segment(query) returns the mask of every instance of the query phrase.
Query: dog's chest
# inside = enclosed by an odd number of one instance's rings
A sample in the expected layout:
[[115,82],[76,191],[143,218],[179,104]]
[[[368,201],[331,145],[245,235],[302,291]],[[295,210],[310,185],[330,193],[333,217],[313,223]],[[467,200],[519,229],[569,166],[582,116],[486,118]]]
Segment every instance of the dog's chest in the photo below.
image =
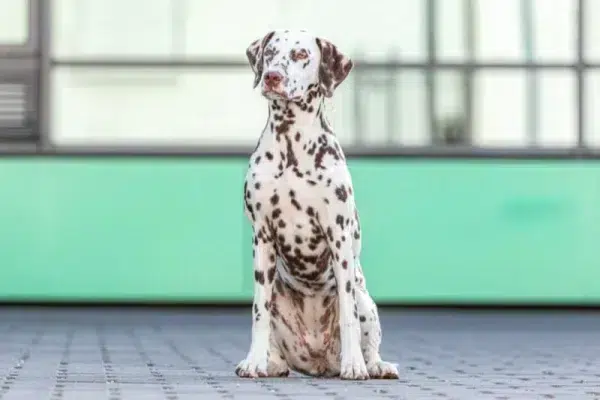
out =
[[284,262],[283,274],[287,280],[303,282],[305,287],[315,289],[324,288],[330,274],[330,252],[320,219],[326,212],[326,192],[332,190],[328,187],[327,174],[313,184],[308,179],[316,174],[309,169],[289,168],[280,169],[265,164],[250,166],[246,179],[246,213],[251,220],[255,230],[263,231],[260,235],[268,236],[274,241],[278,254]]
[[255,214],[254,223],[258,219],[282,220],[297,224],[306,224],[310,220],[315,219],[317,214],[325,208],[327,193],[331,191],[332,180],[328,171],[314,169],[312,161],[305,152],[296,152],[297,158],[293,164],[288,164],[288,159],[282,154],[271,154],[275,152],[264,151],[252,156],[246,178],[246,203],[251,205]]
[[248,188],[246,195],[246,202],[252,206],[254,214],[254,223],[258,225],[268,224],[273,233],[277,235],[276,239],[286,239],[302,250],[317,251],[316,246],[310,246],[308,241],[314,236],[319,236],[321,232],[317,216],[324,211],[323,188],[312,186],[303,179],[296,176],[293,172],[285,170],[283,175],[279,176],[263,172],[250,173],[247,179]]

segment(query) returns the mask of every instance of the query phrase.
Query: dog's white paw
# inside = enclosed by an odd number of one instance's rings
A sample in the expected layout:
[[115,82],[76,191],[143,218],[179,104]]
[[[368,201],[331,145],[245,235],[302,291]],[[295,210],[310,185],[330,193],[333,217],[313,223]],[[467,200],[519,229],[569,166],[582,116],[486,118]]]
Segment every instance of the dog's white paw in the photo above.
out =
[[399,375],[398,370],[396,365],[388,362],[382,361],[378,361],[367,366],[369,377],[373,379],[399,379]]
[[266,354],[262,357],[258,357],[250,353],[248,356],[237,365],[235,372],[239,377],[248,378],[268,377],[268,359]]
[[342,356],[340,375],[340,378],[346,380],[364,380],[369,379],[369,376],[365,362],[361,352],[359,351],[354,353],[347,357]]

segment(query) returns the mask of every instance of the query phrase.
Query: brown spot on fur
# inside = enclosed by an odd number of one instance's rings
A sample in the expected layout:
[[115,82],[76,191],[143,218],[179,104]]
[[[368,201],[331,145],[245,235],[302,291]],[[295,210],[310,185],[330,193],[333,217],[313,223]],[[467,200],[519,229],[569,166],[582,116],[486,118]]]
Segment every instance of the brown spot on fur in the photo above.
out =
[[324,157],[327,155],[331,155],[337,162],[341,158],[337,151],[332,147],[330,146],[323,146],[321,147],[320,147],[315,157],[315,168],[317,169],[321,168],[322,169],[326,169],[323,163]]
[[262,271],[254,271],[255,281],[262,285],[266,282],[265,281],[264,272]]
[[337,198],[342,202],[346,202],[348,198],[348,194],[345,186],[343,185],[341,185],[335,189],[335,193]]

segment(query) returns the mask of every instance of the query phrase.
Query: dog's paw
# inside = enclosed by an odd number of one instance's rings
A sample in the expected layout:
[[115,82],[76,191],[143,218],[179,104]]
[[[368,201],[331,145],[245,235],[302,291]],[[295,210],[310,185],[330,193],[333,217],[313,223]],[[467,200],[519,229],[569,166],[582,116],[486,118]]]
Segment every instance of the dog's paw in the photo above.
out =
[[399,375],[398,370],[396,365],[388,362],[382,361],[378,361],[367,366],[369,377],[373,379],[399,379]]
[[248,355],[248,357],[240,362],[237,366],[235,372],[237,376],[244,378],[251,378],[268,377],[268,361],[267,357],[253,357],[252,355]]
[[290,372],[289,368],[286,362],[278,362],[271,360],[268,363],[267,371],[269,377],[288,377]]
[[340,378],[346,380],[365,380],[369,379],[369,375],[367,369],[362,353],[358,352],[348,357],[342,357],[340,373]]

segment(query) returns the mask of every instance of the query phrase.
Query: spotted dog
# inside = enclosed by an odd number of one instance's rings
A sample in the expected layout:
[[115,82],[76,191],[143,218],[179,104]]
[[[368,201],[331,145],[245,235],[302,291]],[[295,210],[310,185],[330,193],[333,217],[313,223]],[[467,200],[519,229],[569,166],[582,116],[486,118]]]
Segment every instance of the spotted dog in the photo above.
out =
[[261,86],[263,96],[268,99],[269,113],[268,120],[250,160],[244,186],[245,213],[251,222],[253,230],[254,295],[251,345],[246,358],[237,365],[236,374],[241,377],[288,376],[290,369],[307,375],[326,377],[339,376],[343,379],[398,378],[396,366],[380,358],[381,331],[377,308],[367,290],[359,259],[361,248],[361,231],[351,178],[342,149],[324,113],[324,98],[332,96],[336,88],[348,75],[353,65],[352,61],[327,40],[313,37],[303,31],[272,31],[262,38],[251,43],[246,53],[255,76],[254,87]]

